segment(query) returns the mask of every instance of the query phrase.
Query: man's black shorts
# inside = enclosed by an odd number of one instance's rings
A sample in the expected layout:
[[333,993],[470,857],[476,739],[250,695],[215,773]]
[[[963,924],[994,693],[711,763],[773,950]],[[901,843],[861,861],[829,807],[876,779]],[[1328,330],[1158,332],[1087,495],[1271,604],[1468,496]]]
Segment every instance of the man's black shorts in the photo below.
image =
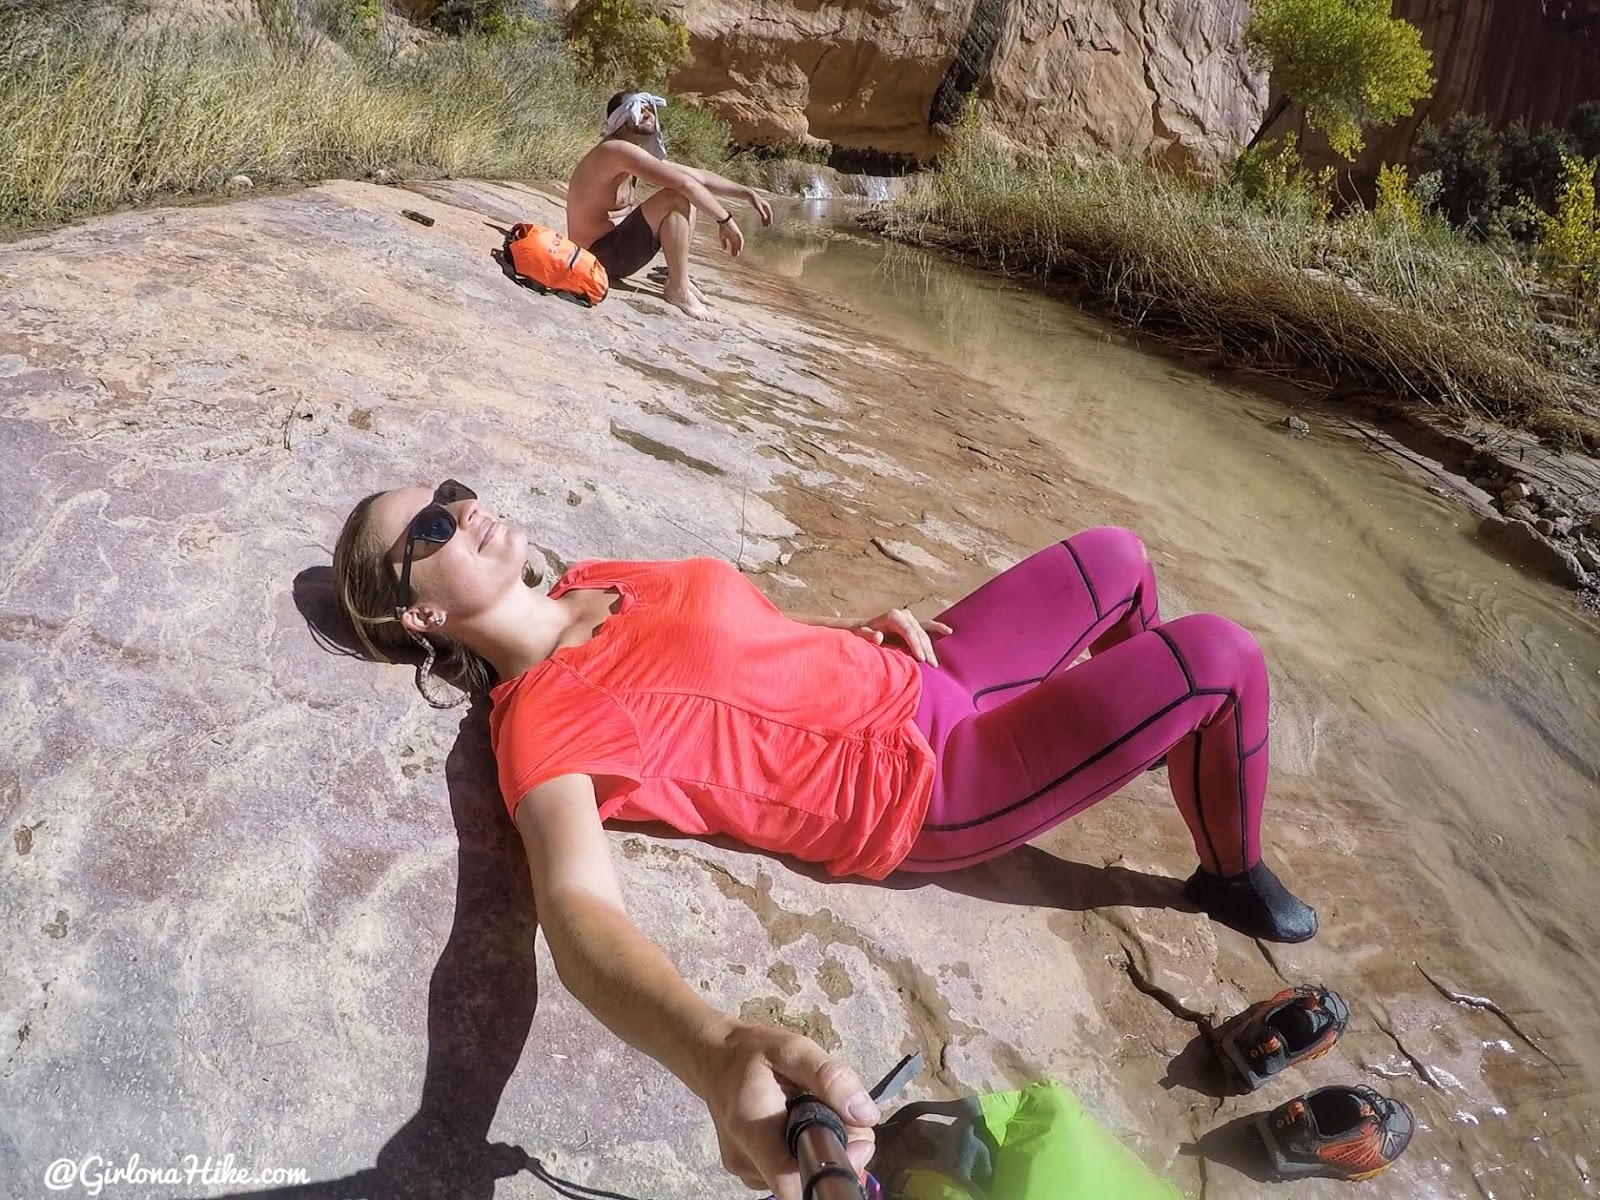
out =
[[640,207],[635,207],[631,213],[609,233],[600,238],[590,247],[590,251],[605,269],[609,280],[614,282],[631,276],[647,265],[657,254],[660,244],[655,232],[650,226]]

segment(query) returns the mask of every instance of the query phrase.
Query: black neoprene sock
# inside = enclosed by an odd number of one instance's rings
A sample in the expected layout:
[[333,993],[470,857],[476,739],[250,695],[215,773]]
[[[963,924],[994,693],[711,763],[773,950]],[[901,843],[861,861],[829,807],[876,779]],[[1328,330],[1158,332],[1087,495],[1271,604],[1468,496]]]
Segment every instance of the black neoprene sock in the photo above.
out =
[[1294,943],[1308,940],[1316,933],[1318,925],[1315,911],[1289,891],[1261,859],[1242,874],[1222,878],[1199,867],[1185,884],[1185,895],[1211,918],[1249,936],[1277,942]]

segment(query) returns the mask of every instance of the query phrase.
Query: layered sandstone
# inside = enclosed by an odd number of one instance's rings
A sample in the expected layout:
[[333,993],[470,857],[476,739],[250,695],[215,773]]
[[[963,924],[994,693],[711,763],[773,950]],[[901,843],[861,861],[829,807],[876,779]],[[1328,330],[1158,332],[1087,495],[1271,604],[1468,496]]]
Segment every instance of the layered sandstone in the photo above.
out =
[[684,0],[664,6],[690,29],[692,60],[671,80],[675,92],[701,102],[733,123],[735,139],[750,142],[792,142],[819,137],[845,148],[930,158],[936,154],[970,94],[988,126],[1023,149],[1079,144],[1186,165],[1214,164],[1248,138],[1265,107],[1265,83],[1242,53],[1245,0],[1117,0],[1098,7],[1050,0],[947,0],[926,4],[887,0],[823,5],[782,0],[735,4],[725,0]]

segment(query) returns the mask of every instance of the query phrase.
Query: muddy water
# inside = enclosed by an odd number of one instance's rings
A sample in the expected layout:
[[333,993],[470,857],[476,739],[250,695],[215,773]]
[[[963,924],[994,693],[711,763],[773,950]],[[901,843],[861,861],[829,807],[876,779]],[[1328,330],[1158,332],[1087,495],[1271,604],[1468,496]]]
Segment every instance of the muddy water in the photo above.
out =
[[1478,519],[1351,436],[1336,413],[1306,409],[1312,435],[1296,440],[1278,425],[1286,410],[1277,399],[1137,348],[1123,334],[1033,291],[827,223],[826,207],[794,210],[750,252],[761,267],[796,280],[843,323],[963,372],[1054,449],[1081,524],[1124,522],[1145,535],[1160,570],[1167,611],[1219,610],[1258,632],[1274,678],[1274,793],[1267,832],[1286,876],[1323,911],[1324,932],[1310,947],[1279,952],[1285,975],[1367,990],[1360,1006],[1391,1034],[1439,1135],[1456,1141],[1484,1196],[1595,1195],[1593,1105],[1600,1067],[1600,627],[1576,610],[1568,594],[1507,566],[1477,534]]

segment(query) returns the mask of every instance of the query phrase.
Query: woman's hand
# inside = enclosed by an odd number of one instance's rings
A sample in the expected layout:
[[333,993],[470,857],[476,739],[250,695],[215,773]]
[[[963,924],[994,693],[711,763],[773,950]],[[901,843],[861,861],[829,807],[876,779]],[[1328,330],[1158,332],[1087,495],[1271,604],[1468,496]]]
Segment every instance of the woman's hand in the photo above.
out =
[[902,641],[917,660],[937,668],[938,664],[931,637],[949,635],[954,631],[948,626],[935,620],[919,621],[910,611],[903,609],[892,609],[854,627],[854,632],[881,645],[886,635],[895,637]]
[[803,1200],[798,1164],[789,1154],[785,1139],[786,1105],[791,1095],[809,1091],[835,1110],[846,1124],[848,1157],[859,1172],[865,1169],[875,1147],[872,1126],[879,1118],[878,1111],[853,1071],[804,1035],[782,1028],[729,1020],[713,1042],[699,1090],[715,1123],[724,1166],[751,1188],[770,1190],[778,1200]]

